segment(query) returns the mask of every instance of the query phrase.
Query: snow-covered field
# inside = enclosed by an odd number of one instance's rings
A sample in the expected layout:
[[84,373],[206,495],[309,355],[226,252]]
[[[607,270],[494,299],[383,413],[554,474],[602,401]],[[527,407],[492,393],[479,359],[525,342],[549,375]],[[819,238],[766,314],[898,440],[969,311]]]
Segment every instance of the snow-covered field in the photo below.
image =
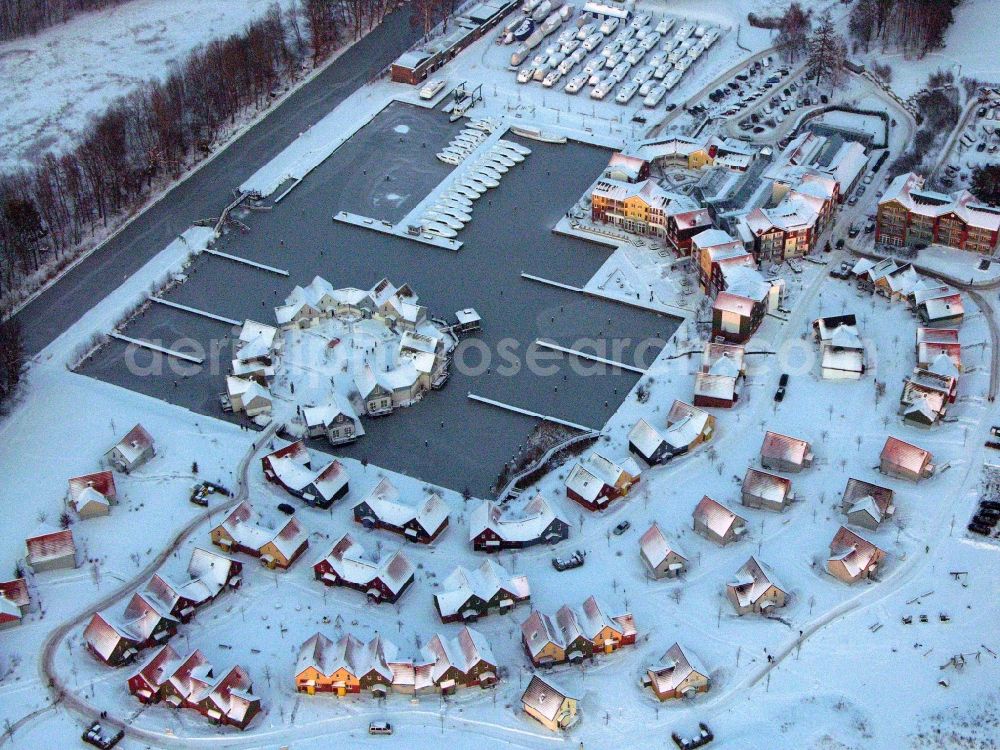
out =
[[[263,15],[276,0],[218,0],[208,3],[198,0],[136,0],[105,10],[77,15],[67,23],[46,29],[36,35],[0,43],[0,79],[6,82],[0,90],[0,170],[32,166],[43,151],[66,149],[92,116],[103,111],[111,101],[152,77],[159,77],[199,45],[240,31],[248,22]],[[277,0],[279,6],[289,6],[289,0]]]
[[925,86],[929,75],[939,70],[953,73],[957,82],[960,78],[969,77],[988,84],[1000,84],[1000,53],[995,42],[996,4],[993,0],[964,0],[954,9],[955,23],[948,29],[944,48],[919,59],[908,57],[896,52],[873,49],[869,58],[884,64],[890,64],[893,69],[892,89],[905,99]]

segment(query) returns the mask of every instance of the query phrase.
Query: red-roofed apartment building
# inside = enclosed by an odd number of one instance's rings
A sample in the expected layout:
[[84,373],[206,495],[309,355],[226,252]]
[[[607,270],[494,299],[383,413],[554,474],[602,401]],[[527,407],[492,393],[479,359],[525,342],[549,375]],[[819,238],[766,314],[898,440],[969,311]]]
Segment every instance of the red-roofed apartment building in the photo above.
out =
[[938,244],[987,254],[992,253],[1000,238],[1000,208],[980,204],[969,191],[963,190],[950,195],[924,189],[924,178],[914,173],[906,173],[898,176],[889,185],[879,203],[876,221],[876,242],[899,246]]

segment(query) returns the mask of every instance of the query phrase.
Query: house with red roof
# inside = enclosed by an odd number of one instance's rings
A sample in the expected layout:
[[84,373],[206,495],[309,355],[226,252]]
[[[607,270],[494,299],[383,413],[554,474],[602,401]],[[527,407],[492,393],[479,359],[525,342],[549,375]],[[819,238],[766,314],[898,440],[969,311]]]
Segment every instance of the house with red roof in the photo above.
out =
[[713,499],[706,495],[699,502],[692,513],[693,523],[693,530],[711,541],[724,546],[742,538],[747,532],[747,521]]
[[308,532],[294,516],[287,518],[267,512],[257,512],[248,501],[243,501],[217,526],[210,533],[211,541],[226,551],[240,552],[259,558],[264,567],[286,569],[292,565],[308,546]]
[[117,471],[128,474],[149,461],[155,454],[155,445],[152,437],[141,424],[136,424],[122,439],[105,454],[105,459]]
[[693,697],[699,693],[708,692],[710,685],[709,672],[694,656],[690,651],[685,651],[678,643],[674,643],[666,652],[659,662],[648,668],[644,681],[660,701]]
[[889,435],[880,454],[880,472],[889,476],[916,482],[932,476],[936,468],[932,462],[933,456],[929,451]]
[[349,492],[349,477],[346,467],[339,461],[335,459],[317,469],[313,469],[311,456],[303,441],[299,440],[263,456],[261,460],[264,475],[271,482],[281,487],[290,494],[302,500],[308,505],[324,509],[329,508],[335,501],[344,497]]
[[676,544],[669,541],[655,521],[640,539],[640,556],[650,573],[655,579],[674,578],[685,572],[688,565],[688,558],[681,552]]
[[856,478],[849,478],[841,499],[841,511],[846,514],[850,524],[874,530],[878,528],[881,523],[887,520],[894,514],[895,510],[893,503],[894,493],[891,489],[873,484]]
[[363,592],[371,603],[387,602],[394,604],[414,581],[414,568],[401,550],[382,555],[370,554],[347,533],[333,545],[329,553],[313,565],[315,578],[328,586],[343,586]]
[[607,507],[610,502],[627,494],[633,485],[638,482],[641,469],[632,457],[614,462],[599,453],[595,452],[575,463],[565,482],[567,496],[589,510],[596,511]]
[[813,464],[814,457],[810,443],[802,439],[792,437],[771,431],[767,431],[763,440],[759,456],[762,467],[772,471],[779,471],[787,473],[797,473]]
[[84,632],[84,639],[89,651],[97,658],[110,666],[117,666],[130,662],[139,651],[164,643],[175,634],[178,620],[168,613],[160,602],[147,592],[136,592],[120,616],[105,612],[94,613]]
[[216,678],[214,668],[199,649],[182,659],[171,646],[165,645],[137,672],[128,679],[129,691],[145,704],[160,702],[177,709],[191,709],[207,717],[211,723],[245,729],[261,710],[260,699],[254,695],[252,682],[246,669],[236,664]]
[[111,505],[117,504],[117,493],[113,474],[110,470],[80,476],[69,479],[66,501],[69,509],[82,519],[109,514]]
[[77,568],[75,541],[71,529],[53,531],[44,531],[25,539],[26,553],[26,561],[35,573],[64,568]]
[[25,579],[20,578],[5,582],[0,582],[0,630],[20,624],[30,604],[30,596]]
[[771,570],[751,556],[747,561],[736,573],[734,577],[726,586],[726,594],[737,613],[741,616],[748,613],[767,614],[777,608],[784,607],[788,597],[788,591],[782,587]]
[[744,506],[752,508],[781,512],[788,508],[794,498],[794,493],[791,488],[791,481],[787,478],[752,468],[748,468],[741,486],[741,501]]
[[354,520],[369,529],[383,529],[401,535],[409,541],[429,544],[436,540],[448,525],[450,512],[443,498],[437,493],[431,493],[422,497],[402,498],[398,490],[389,479],[383,478],[353,509]]
[[827,570],[833,576],[846,583],[855,583],[864,579],[874,579],[886,555],[885,551],[842,525],[830,542],[830,556],[827,562]]

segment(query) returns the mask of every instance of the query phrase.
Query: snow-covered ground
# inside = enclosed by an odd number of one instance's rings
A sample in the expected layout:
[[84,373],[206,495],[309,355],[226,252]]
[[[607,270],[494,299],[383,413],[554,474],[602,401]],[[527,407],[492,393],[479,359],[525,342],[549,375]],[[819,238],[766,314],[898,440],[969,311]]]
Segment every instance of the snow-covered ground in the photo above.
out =
[[922,58],[907,57],[901,53],[873,48],[868,58],[893,67],[892,89],[905,99],[925,86],[929,75],[940,70],[954,74],[956,81],[965,77],[972,78],[988,84],[1000,84],[1000,53],[995,42],[996,3],[992,0],[963,0],[954,10],[955,22],[947,31],[944,48],[929,54]]
[[[148,79],[163,76],[172,64],[181,62],[198,45],[239,32],[247,23],[263,15],[276,0],[219,0],[209,3],[198,0],[135,0],[109,9],[77,15],[67,23],[51,27],[35,35],[0,43],[0,78],[6,82],[0,90],[0,170],[32,166],[43,151],[67,148],[93,115],[101,113],[114,98],[127,93]],[[278,0],[277,5],[287,7],[291,0]]]

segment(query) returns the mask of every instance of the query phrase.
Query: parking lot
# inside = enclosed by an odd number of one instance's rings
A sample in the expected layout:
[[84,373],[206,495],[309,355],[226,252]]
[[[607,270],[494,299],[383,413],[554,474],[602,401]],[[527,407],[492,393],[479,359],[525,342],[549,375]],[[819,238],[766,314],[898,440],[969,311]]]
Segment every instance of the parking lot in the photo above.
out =
[[[164,295],[172,301],[238,320],[250,318],[273,323],[273,310],[296,284],[308,283],[318,273],[338,286],[370,287],[384,276],[398,284],[409,283],[433,316],[452,319],[457,309],[474,306],[484,319],[483,343],[493,359],[483,374],[464,374],[458,366],[444,390],[430,392],[420,403],[383,418],[363,422],[368,435],[339,452],[456,489],[485,493],[503,466],[525,440],[536,420],[470,401],[469,392],[590,427],[601,428],[636,382],[636,373],[587,364],[593,375],[580,375],[579,363],[554,354],[551,375],[532,374],[524,364],[539,337],[570,347],[581,337],[593,338],[631,363],[645,339],[666,340],[677,327],[674,318],[523,279],[522,272],[581,287],[607,258],[607,248],[550,232],[567,208],[549,196],[580,195],[608,160],[608,151],[575,143],[556,145],[520,140],[534,152],[479,201],[473,221],[461,231],[462,250],[450,251],[332,221],[339,209],[371,213],[387,205],[388,190],[401,197],[384,216],[400,217],[433,187],[435,172],[449,172],[433,155],[450,137],[446,114],[396,104],[351,139],[269,211],[242,211],[239,217],[249,232],[232,231],[216,242],[215,249],[289,271],[288,277],[218,257],[203,255],[190,267],[187,280]],[[150,352],[131,352],[126,344],[114,340],[81,366],[81,372],[215,417],[235,419],[221,412],[216,396],[222,390],[229,357],[221,354],[222,373],[204,369],[187,376],[134,372],[126,357],[141,369],[154,360]],[[156,304],[135,320],[124,333],[137,338],[157,339],[167,346],[188,337],[208,351],[230,345],[229,325]],[[505,340],[522,367],[515,375],[500,375],[498,351]],[[654,343],[645,353],[648,363],[662,345]],[[475,369],[478,353],[470,352],[467,364]]]
[[[628,108],[629,117],[633,111],[652,117],[673,109],[678,105],[669,94],[694,77],[696,68],[705,68],[703,59],[724,34],[721,28],[671,15],[639,14],[630,21],[620,21],[616,18],[600,19],[565,6],[544,16],[537,12],[531,17],[515,17],[499,34],[510,43],[502,48],[512,75],[521,86],[549,89],[557,96],[579,97],[597,104],[606,101]],[[621,117],[623,111],[611,109],[605,114]]]

